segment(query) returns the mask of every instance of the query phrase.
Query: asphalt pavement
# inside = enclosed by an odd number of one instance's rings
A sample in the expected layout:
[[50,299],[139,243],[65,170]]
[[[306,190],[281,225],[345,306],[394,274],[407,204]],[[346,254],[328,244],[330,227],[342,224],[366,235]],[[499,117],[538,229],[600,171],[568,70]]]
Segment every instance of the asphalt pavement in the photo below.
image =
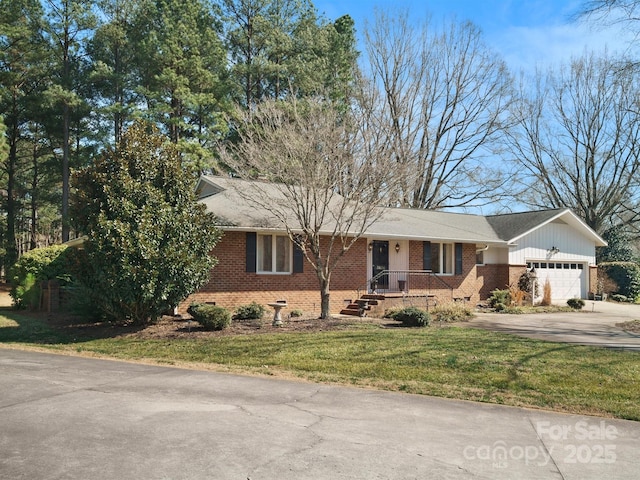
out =
[[633,479],[640,473],[640,423],[378,391],[58,355],[0,348],[0,479],[90,479],[290,480],[312,479]]
[[582,310],[574,312],[567,312],[522,314],[480,313],[473,319],[463,325],[471,327],[480,328],[550,341],[596,346],[635,351],[640,351],[640,334],[627,332],[619,324],[634,320],[640,320],[640,305],[613,302],[587,301],[585,306]]

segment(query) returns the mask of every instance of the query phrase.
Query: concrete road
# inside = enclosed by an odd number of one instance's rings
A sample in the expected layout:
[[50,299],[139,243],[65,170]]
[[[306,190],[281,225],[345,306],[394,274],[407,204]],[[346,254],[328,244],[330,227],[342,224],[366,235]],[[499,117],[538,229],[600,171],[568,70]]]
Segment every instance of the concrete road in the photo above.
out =
[[481,313],[464,325],[469,326],[519,335],[532,338],[558,342],[599,346],[629,350],[640,351],[640,335],[626,332],[615,324],[633,320],[640,320],[640,305],[587,301],[584,309],[578,312],[515,315],[494,313]]
[[0,349],[0,479],[143,479],[269,480],[334,479],[633,479],[640,473],[640,422],[558,414],[548,412],[411,395],[84,358]]

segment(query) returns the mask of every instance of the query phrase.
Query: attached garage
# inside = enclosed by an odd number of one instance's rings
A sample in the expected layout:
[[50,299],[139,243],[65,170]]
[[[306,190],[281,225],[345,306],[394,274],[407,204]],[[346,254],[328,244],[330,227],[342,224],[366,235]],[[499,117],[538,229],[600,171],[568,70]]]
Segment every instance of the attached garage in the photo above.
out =
[[[539,291],[537,300],[541,300],[544,284],[548,280],[551,287],[551,302],[563,305],[570,298],[588,298],[589,292],[594,292],[598,286],[589,284],[596,279],[592,273],[596,263],[595,248],[606,245],[605,241],[572,212],[568,209],[559,209],[492,216],[487,217],[489,222],[501,238],[507,239],[509,245],[508,262],[514,272],[535,269],[538,279]],[[522,266],[522,270],[512,268],[517,266]]]
[[552,297],[555,301],[563,301],[572,298],[586,298],[587,294],[588,278],[588,265],[580,262],[538,262],[531,261],[527,262],[527,269],[535,269],[537,275],[540,288],[543,288],[547,280],[549,281]]

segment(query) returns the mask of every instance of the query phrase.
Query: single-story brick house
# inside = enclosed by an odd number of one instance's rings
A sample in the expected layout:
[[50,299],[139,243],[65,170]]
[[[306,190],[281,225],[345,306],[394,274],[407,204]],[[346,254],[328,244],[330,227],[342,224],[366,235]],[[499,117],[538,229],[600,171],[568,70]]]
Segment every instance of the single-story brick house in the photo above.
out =
[[[427,298],[439,301],[463,300],[474,304],[489,297],[492,290],[516,284],[525,270],[535,268],[540,287],[549,279],[554,304],[575,297],[585,298],[596,289],[596,248],[607,243],[569,209],[558,209],[486,216],[404,208],[388,208],[344,256],[333,273],[331,283],[331,313],[339,313],[347,304],[371,292],[405,300]],[[264,304],[286,299],[289,309],[319,312],[319,287],[315,272],[289,240],[281,223],[267,212],[246,202],[246,192],[251,192],[253,182],[217,176],[201,176],[197,188],[199,199],[217,218],[224,235],[213,251],[219,262],[211,273],[210,281],[181,305],[183,311],[190,302],[212,302],[230,308],[255,301]]]

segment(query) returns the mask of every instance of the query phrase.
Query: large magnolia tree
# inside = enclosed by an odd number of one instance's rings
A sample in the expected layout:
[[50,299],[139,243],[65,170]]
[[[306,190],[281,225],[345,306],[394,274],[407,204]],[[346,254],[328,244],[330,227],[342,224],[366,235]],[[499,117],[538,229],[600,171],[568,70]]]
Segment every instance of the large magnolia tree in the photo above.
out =
[[[234,166],[237,173],[246,178],[259,178],[268,180],[269,186],[260,192],[260,183],[255,183],[257,191],[245,196],[248,201],[269,212],[278,219],[291,240],[303,251],[306,259],[312,266],[318,278],[321,300],[321,319],[329,317],[331,274],[342,257],[380,216],[388,193],[400,177],[397,171],[392,174],[387,142],[380,129],[372,128],[377,119],[370,108],[370,99],[362,102],[346,115],[332,105],[319,99],[292,101],[264,101],[251,111],[239,110],[239,142],[223,154],[226,162]],[[276,188],[276,198],[270,193]]]
[[136,123],[125,132],[117,148],[106,153],[77,175],[76,186],[79,190],[76,205],[76,220],[88,237],[84,245],[87,258],[85,275],[81,279],[92,293],[97,308],[108,317],[119,320],[128,320],[139,324],[154,320],[165,311],[175,306],[207,281],[215,259],[209,255],[219,237],[214,218],[196,200],[191,177],[184,172],[177,147],[154,128],[142,123]]

